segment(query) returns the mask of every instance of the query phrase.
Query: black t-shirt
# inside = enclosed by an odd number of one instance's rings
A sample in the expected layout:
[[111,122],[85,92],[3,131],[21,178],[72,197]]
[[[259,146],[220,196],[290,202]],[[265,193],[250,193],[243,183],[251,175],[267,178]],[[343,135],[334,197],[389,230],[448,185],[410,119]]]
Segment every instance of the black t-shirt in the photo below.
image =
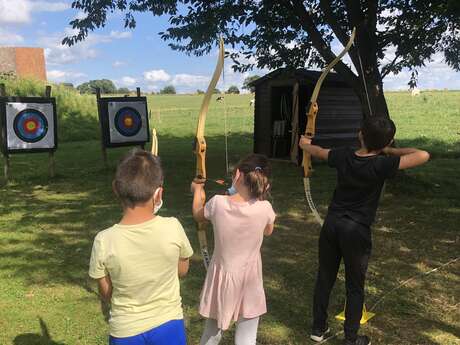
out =
[[365,157],[356,156],[354,149],[347,147],[343,147],[330,150],[328,157],[328,165],[337,169],[337,185],[328,211],[336,215],[347,215],[357,222],[370,226],[374,220],[381,192],[385,179],[394,177],[398,169],[399,165],[400,157],[377,155]]

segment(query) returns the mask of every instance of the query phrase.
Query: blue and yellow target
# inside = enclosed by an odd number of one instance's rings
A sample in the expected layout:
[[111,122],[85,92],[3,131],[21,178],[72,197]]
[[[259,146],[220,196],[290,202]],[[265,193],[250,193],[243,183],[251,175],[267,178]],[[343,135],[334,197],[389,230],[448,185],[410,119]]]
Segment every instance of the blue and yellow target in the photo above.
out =
[[13,124],[13,128],[17,137],[25,142],[30,143],[35,143],[43,139],[46,135],[48,131],[48,121],[45,115],[41,112],[37,110],[33,109],[24,109],[15,116]]
[[124,136],[130,137],[134,136],[141,130],[142,126],[142,120],[141,116],[137,110],[133,108],[129,107],[124,107],[119,109],[116,114],[114,118],[114,123],[116,128],[118,132]]

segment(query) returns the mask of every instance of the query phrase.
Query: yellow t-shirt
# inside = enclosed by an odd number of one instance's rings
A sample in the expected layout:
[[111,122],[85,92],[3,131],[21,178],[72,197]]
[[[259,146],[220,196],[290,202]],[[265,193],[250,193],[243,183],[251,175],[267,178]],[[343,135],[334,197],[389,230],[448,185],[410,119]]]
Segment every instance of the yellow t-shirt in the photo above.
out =
[[178,273],[178,264],[179,258],[189,258],[193,253],[191,246],[180,222],[175,218],[168,218],[157,216],[151,220],[137,225],[121,225],[117,224],[97,234],[93,244],[89,272],[90,277],[97,279],[110,275],[113,287],[111,303],[110,334],[115,337],[126,337],[136,335],[156,327],[168,321],[183,318]]

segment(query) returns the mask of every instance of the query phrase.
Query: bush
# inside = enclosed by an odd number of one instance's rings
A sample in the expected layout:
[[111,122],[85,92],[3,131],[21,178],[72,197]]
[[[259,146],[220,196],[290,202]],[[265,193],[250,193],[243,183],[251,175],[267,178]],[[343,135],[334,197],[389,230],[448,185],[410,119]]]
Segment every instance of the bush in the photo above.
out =
[[160,94],[176,94],[176,90],[174,86],[170,85],[167,85],[169,86],[165,86],[161,91],[160,89]]

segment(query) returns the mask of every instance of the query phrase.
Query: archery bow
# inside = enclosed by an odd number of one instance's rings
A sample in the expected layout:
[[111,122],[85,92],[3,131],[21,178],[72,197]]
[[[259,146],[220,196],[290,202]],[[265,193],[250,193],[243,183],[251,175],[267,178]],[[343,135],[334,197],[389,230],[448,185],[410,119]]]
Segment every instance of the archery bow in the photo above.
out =
[[152,155],[157,156],[158,156],[158,140],[156,130],[154,127],[152,130],[152,144],[151,151]]
[[[341,59],[351,48],[355,39],[356,29],[354,28],[347,44],[339,55],[330,63],[324,68],[316,84],[311,97],[309,105],[309,110],[307,116],[307,122],[305,132],[305,136],[309,138],[313,138],[315,134],[316,124],[316,117],[319,109],[317,101],[318,95],[323,82],[327,75]],[[317,222],[322,226],[323,221],[314,203],[311,192],[310,177],[312,174],[311,155],[305,151],[303,151],[303,156],[302,163],[304,175],[303,181],[304,183],[304,189],[307,202]]]
[[[219,39],[219,50],[218,61],[211,80],[201,105],[196,132],[195,142],[196,168],[196,178],[206,180],[206,142],[204,137],[205,123],[210,101],[223,70],[224,60],[224,43],[222,38]],[[210,260],[207,243],[206,232],[206,222],[198,222],[197,227],[200,248],[204,263],[205,268],[208,268]],[[203,198],[203,204],[205,201],[205,195]]]

